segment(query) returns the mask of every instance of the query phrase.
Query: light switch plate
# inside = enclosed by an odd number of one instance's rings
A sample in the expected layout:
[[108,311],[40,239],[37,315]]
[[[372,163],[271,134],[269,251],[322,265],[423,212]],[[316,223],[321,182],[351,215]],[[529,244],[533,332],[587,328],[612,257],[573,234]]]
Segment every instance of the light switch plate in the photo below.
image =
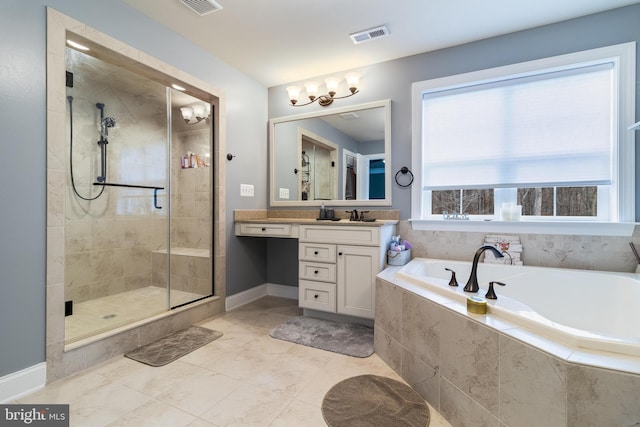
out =
[[287,188],[280,188],[279,191],[279,198],[282,199],[289,199],[289,189]]
[[240,192],[240,196],[243,197],[254,197],[254,186],[249,184],[241,184]]

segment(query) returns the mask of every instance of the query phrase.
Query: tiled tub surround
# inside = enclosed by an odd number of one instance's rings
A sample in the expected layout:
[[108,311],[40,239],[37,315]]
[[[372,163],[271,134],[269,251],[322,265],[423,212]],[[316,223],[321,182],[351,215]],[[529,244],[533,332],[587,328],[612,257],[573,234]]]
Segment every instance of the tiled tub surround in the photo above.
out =
[[397,372],[454,426],[574,427],[630,426],[640,422],[640,406],[636,403],[640,392],[640,358],[601,352],[579,350],[548,339],[495,316],[467,314],[465,304],[453,301],[416,285],[396,278],[395,273],[402,267],[389,267],[377,276],[376,295],[375,352]]
[[[525,266],[536,266],[608,271],[633,272],[638,265],[628,244],[631,241],[640,246],[640,227],[635,226],[632,236],[531,234],[510,232],[507,234],[519,236],[523,248],[521,256]],[[409,221],[403,220],[398,223],[398,233],[405,239],[412,243],[412,257],[467,261],[471,261],[475,252],[483,243],[487,234],[506,234],[495,231],[486,232],[425,231],[413,229]]]
[[[581,349],[604,351],[640,357],[640,314],[636,302],[640,300],[640,275],[632,273],[599,272],[583,270],[492,264],[478,265],[477,276],[480,288],[476,295],[482,296],[487,293],[490,281],[507,284],[504,286],[494,286],[499,298],[487,302],[489,314],[515,323],[533,332]],[[396,278],[463,304],[471,294],[464,292],[464,280],[469,277],[472,269],[472,262],[415,258],[394,274]],[[461,282],[458,286],[449,286],[451,274],[447,269],[454,271]]]

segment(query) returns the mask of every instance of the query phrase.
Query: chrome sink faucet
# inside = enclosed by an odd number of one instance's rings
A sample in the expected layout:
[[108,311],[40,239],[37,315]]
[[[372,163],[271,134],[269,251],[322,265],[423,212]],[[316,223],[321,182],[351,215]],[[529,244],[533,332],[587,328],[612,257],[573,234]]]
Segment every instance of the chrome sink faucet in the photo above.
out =
[[493,251],[496,256],[500,258],[504,256],[500,251],[493,246],[489,245],[482,245],[476,252],[473,259],[472,268],[470,276],[463,290],[466,292],[476,292],[479,290],[479,286],[477,276],[477,271],[479,259],[481,255],[484,251],[489,250]]

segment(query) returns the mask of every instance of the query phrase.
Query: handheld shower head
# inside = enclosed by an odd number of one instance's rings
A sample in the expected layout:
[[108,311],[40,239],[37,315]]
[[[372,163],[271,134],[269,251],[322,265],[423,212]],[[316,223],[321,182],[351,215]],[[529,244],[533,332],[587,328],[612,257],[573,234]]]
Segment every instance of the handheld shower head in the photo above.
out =
[[108,128],[114,128],[116,124],[116,120],[112,117],[105,117],[101,122],[101,136],[105,139],[108,135]]
[[113,127],[114,127],[116,123],[116,120],[112,117],[107,117],[102,120],[103,126],[108,127],[106,128]]

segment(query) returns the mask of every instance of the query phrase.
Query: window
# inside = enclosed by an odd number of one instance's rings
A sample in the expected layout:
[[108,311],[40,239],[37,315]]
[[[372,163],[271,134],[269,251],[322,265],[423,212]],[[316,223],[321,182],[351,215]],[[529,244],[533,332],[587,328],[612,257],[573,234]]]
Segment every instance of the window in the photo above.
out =
[[634,138],[626,127],[635,121],[633,93],[635,86],[635,42],[417,83],[413,87],[413,168],[416,179],[412,195],[412,216],[416,219],[442,219],[445,213],[460,213],[469,215],[471,219],[500,220],[500,208],[506,203],[522,205],[523,219],[536,221],[553,220],[608,221],[634,221]]

